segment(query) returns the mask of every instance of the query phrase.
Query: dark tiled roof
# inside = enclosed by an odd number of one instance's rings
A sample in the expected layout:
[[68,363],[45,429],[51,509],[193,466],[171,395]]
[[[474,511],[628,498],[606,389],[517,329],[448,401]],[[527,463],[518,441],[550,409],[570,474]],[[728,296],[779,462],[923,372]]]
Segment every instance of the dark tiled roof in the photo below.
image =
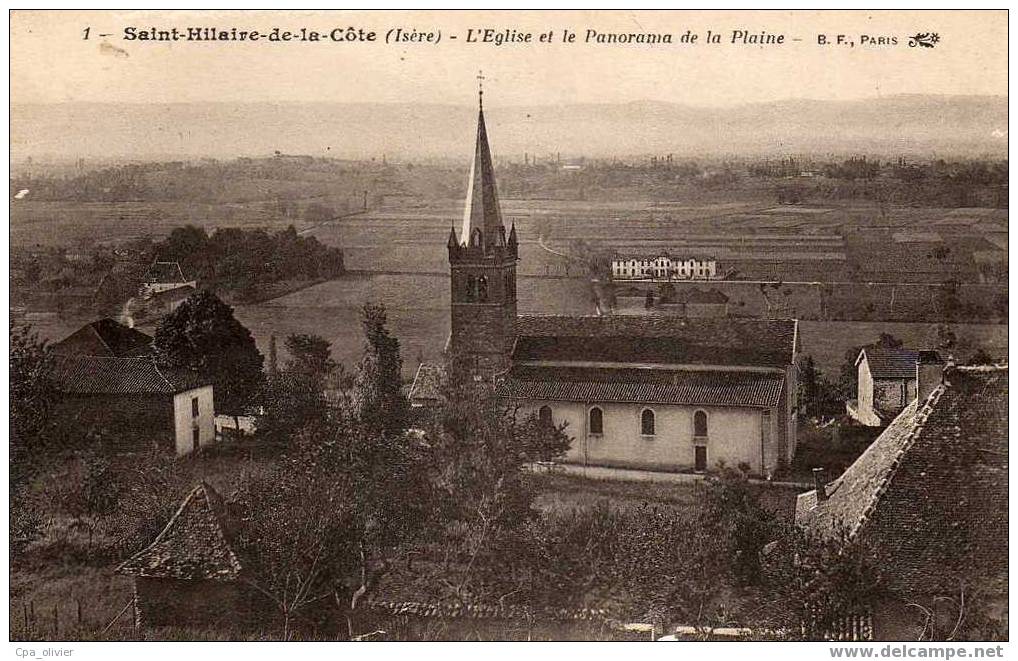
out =
[[715,289],[704,291],[694,288],[687,290],[684,288],[678,291],[675,298],[677,302],[697,304],[723,304],[728,302],[729,298],[721,292]]
[[719,406],[776,407],[780,399],[785,377],[780,374],[755,372],[689,371],[655,369],[575,368],[517,366],[512,368],[507,377],[499,386],[498,395],[512,399],[593,402],[625,402]]
[[53,376],[59,390],[64,393],[100,395],[111,394],[174,394],[210,383],[189,371],[160,368],[149,358],[126,358],[87,356],[55,356]]
[[440,398],[440,387],[445,374],[444,370],[440,365],[425,363],[421,363],[415,375],[413,383],[410,388],[408,397],[412,402],[421,400],[438,401]]
[[155,284],[165,284],[186,282],[178,262],[154,262],[145,273],[144,278],[144,283]]
[[916,379],[916,363],[919,356],[919,351],[904,349],[866,348],[860,353],[865,354],[872,377],[876,379]]
[[62,340],[53,345],[55,353],[65,355],[89,355],[123,357],[147,355],[150,351],[152,337],[109,318],[104,318],[89,323]]
[[797,324],[795,320],[736,319],[732,318],[694,319],[666,316],[521,316],[517,318],[517,340],[512,357],[514,361],[577,361],[758,366],[783,367],[791,364]]
[[959,581],[997,591],[1007,587],[1008,483],[1008,371],[1006,367],[958,367],[945,372],[946,383],[936,389],[926,402],[909,405],[840,478],[828,485],[829,499],[818,503],[814,490],[798,497],[796,522],[826,534],[839,529],[874,543],[891,588],[919,592],[958,591]]
[[221,496],[209,485],[202,481],[185,499],[167,525],[151,545],[128,559],[117,568],[118,573],[148,578],[167,578],[191,580],[217,580],[228,581],[237,579],[242,569],[241,563],[233,549],[231,526]]

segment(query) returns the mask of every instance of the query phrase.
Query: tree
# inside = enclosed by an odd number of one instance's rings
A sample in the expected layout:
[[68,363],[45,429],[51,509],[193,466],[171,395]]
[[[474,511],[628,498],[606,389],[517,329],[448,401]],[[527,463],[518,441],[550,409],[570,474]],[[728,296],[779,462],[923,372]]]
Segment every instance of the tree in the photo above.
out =
[[832,415],[838,412],[839,406],[839,397],[836,388],[827,380],[816,366],[813,357],[809,354],[799,364],[799,376],[800,400],[803,404],[802,412],[804,416],[817,418],[827,415]]
[[250,332],[233,315],[233,310],[211,292],[203,290],[185,300],[180,306],[161,321],[156,331],[153,346],[159,363],[168,367],[193,371],[213,384],[217,409],[237,416],[244,412],[261,385],[263,359]]
[[882,595],[880,567],[873,547],[860,539],[850,540],[845,533],[837,531],[829,535],[820,535],[789,523],[779,529],[773,542],[767,546],[763,562],[766,586],[770,596],[769,611],[761,624],[772,628],[800,634],[806,639],[823,640],[838,632],[845,618],[863,613]]
[[312,334],[293,334],[286,337],[285,346],[291,357],[285,368],[289,371],[314,376],[320,378],[325,378],[335,370],[338,364],[331,358],[330,343],[320,336]]
[[240,540],[246,556],[252,559],[253,584],[278,610],[286,640],[296,620],[304,627],[332,627],[345,618],[347,634],[355,636],[357,609],[402,549],[411,545],[419,532],[425,529],[432,511],[421,448],[406,434],[391,435],[365,425],[355,416],[333,409],[322,424],[304,428],[291,452],[282,458],[273,470],[244,484],[237,501],[244,523]]
[[56,392],[52,378],[53,356],[51,348],[28,326],[17,326],[12,320],[9,325],[10,350],[9,401],[10,436],[9,443],[9,530],[12,554],[20,551],[38,532],[41,521],[31,501],[29,491],[30,481],[40,468],[51,448],[50,428],[51,412],[56,402]]
[[392,336],[388,330],[385,306],[368,303],[363,306],[361,320],[365,335],[365,343],[355,382],[355,395],[361,420],[372,427],[392,433],[405,431],[407,402],[402,392],[402,364],[398,339]]
[[307,426],[324,421],[328,404],[325,397],[321,378],[307,373],[285,371],[268,375],[265,380],[260,400],[263,411],[257,421],[257,431],[264,439],[289,445]]
[[524,467],[531,462],[553,459],[568,450],[569,442],[563,426],[553,427],[541,423],[537,416],[522,416],[518,410],[497,398],[490,384],[475,381],[464,372],[452,370],[453,375],[442,387],[442,402],[436,415],[425,424],[424,436],[429,447],[430,479],[441,507],[440,520],[447,522],[443,544],[442,575],[436,578],[443,596],[460,602],[479,601],[500,596],[496,586],[505,584],[498,576],[504,559],[516,555],[505,548],[520,542],[522,528],[537,515],[532,506],[534,492]]
[[741,466],[737,468],[722,467],[720,473],[708,479],[700,523],[701,528],[711,531],[711,535],[719,537],[726,550],[725,555],[730,573],[741,583],[755,583],[760,577],[760,555],[764,547],[772,538],[775,522],[775,516],[763,507],[749,482],[749,466]]
[[54,356],[51,348],[45,340],[41,340],[30,326],[17,326],[12,320],[9,326],[10,348],[10,380],[9,385],[10,407],[11,486],[18,485],[26,475],[31,462],[39,457],[48,439],[47,433],[53,407],[56,399],[56,392],[52,377]]

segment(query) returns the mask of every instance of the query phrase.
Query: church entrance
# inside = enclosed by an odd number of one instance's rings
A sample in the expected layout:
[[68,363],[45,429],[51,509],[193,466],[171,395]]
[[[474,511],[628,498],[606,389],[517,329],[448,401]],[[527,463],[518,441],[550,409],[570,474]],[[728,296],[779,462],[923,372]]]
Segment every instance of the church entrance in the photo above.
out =
[[696,472],[705,472],[707,469],[707,446],[695,446],[695,463],[694,468]]

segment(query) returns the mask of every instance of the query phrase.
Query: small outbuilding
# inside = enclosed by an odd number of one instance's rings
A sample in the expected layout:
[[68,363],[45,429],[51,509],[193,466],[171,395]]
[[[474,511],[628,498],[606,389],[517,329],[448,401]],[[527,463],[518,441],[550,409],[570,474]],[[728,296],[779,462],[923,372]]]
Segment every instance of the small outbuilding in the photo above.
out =
[[236,544],[236,528],[221,497],[209,484],[202,482],[190,492],[164,529],[150,545],[118,566],[116,571],[134,578],[135,621],[138,626],[215,627],[226,629],[251,622],[261,601],[244,580],[245,568]]

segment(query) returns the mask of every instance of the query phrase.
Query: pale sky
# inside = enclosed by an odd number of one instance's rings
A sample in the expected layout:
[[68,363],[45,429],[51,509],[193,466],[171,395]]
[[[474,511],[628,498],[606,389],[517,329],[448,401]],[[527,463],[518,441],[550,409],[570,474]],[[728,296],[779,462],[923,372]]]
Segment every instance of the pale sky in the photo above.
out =
[[[732,12],[513,11],[322,12],[122,11],[15,11],[11,20],[11,100],[15,103],[48,102],[378,102],[475,103],[477,70],[483,69],[490,98],[500,105],[622,102],[648,100],[714,106],[795,98],[846,100],[901,94],[1007,94],[1007,11],[806,12],[802,11]],[[123,40],[124,27],[167,29],[197,26],[267,30],[274,26],[293,31],[305,26],[325,33],[336,27],[357,26],[380,33],[376,43],[155,43]],[[582,43],[587,28],[603,32],[669,32],[676,36],[690,30],[701,35],[696,45],[603,45]],[[468,27],[535,32],[554,30],[554,44],[466,44]],[[386,30],[399,27],[442,32],[441,44],[384,44]],[[732,30],[785,35],[785,45],[761,47],[728,43]],[[935,31],[941,39],[934,48],[907,47],[908,35]],[[897,37],[897,46],[862,46],[860,35]],[[820,33],[832,40],[841,33],[856,46],[816,45]],[[723,44],[703,44],[708,29],[722,33]],[[578,32],[575,44],[560,43],[564,28]]]

